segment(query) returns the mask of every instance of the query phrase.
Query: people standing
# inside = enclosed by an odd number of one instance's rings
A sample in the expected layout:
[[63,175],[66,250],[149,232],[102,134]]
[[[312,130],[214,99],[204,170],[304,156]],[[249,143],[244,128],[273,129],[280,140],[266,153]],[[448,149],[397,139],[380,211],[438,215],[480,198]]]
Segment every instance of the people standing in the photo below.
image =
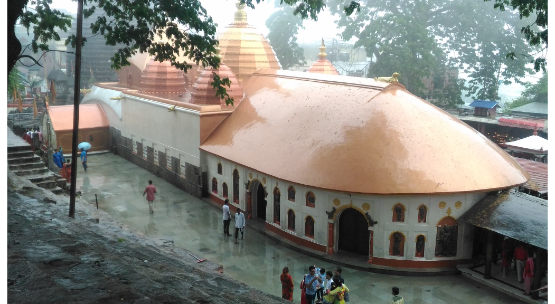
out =
[[333,291],[330,291],[330,295],[335,297],[334,298],[334,304],[345,304],[346,297],[346,293],[350,292],[346,285],[341,283],[339,278],[336,277],[334,280],[334,285],[335,283],[336,287]]
[[305,297],[307,302],[307,304],[314,304],[314,301],[316,293],[316,287],[319,281],[320,284],[324,283],[323,282],[321,278],[316,274],[316,269],[314,265],[310,265],[312,266],[309,266],[309,274],[305,276],[304,280],[306,288],[306,293]]
[[339,277],[341,284],[344,284],[344,280],[341,274],[342,274],[342,268],[338,266],[339,267],[336,267],[334,271],[335,275],[335,276]]
[[402,296],[399,295],[399,288],[397,287],[393,287],[392,290],[393,297],[390,301],[390,304],[404,304],[404,300]]
[[282,286],[282,298],[292,302],[293,300],[293,292],[294,286],[292,278],[290,274],[289,275],[289,271],[288,267],[284,267],[281,276],[280,274],[280,279]]
[[518,282],[522,283],[523,281],[523,271],[526,263],[527,255],[527,251],[522,243],[519,243],[514,253],[514,258],[516,262],[517,274],[517,278]]
[[240,208],[237,208],[237,212],[235,218],[235,244],[237,244],[237,240],[239,232],[240,230],[241,234],[241,240],[243,240],[244,231],[245,223],[245,218],[243,213],[242,213]]
[[322,303],[323,293],[325,286],[325,279],[326,272],[324,268],[316,268],[316,272],[319,276],[319,277],[323,279],[323,282],[318,284],[317,285],[316,292],[317,300],[316,302],[317,304]]
[[524,273],[523,274],[525,291],[524,294],[529,295],[531,290],[531,285],[533,280],[534,272],[534,266],[533,253],[530,251],[528,251],[528,257],[525,263]]
[[80,156],[85,173],[86,171],[87,173],[87,163],[86,165],[87,159],[87,154],[86,149],[85,151],[82,147],[80,150],[81,150],[81,154]]
[[152,180],[150,180],[148,181],[149,185],[145,188],[143,195],[143,197],[146,193],[146,197],[149,207],[149,213],[152,214],[153,214],[153,208],[154,194],[158,193],[157,192],[156,189],[154,185],[152,185]]
[[224,202],[223,211],[223,217],[224,231],[224,235],[227,236],[231,236],[230,232],[229,234],[230,216],[229,201],[227,198]]

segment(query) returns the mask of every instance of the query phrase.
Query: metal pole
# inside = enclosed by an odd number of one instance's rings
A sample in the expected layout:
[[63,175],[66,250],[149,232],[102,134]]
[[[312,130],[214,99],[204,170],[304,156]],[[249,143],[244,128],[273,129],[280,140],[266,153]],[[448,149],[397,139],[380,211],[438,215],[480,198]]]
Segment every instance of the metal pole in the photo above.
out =
[[76,43],[76,49],[75,56],[76,56],[74,92],[74,109],[72,143],[72,147],[71,166],[72,170],[71,175],[70,198],[69,217],[74,217],[75,211],[76,186],[77,164],[77,152],[79,124],[79,113],[80,93],[81,59],[82,37],[82,29],[83,7],[83,0],[78,0],[77,24]]
[[98,209],[98,203],[97,194],[95,194],[95,197],[97,209]]

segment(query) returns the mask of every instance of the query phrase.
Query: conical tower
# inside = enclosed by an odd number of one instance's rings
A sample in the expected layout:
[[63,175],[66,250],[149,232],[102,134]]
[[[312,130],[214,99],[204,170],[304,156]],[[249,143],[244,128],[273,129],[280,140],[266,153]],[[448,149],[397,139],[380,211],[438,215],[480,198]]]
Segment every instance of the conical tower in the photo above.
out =
[[256,28],[248,24],[247,19],[247,14],[244,10],[245,4],[240,4],[237,0],[234,22],[227,26],[225,31],[219,34],[218,38],[223,61],[235,73],[240,83],[258,69],[273,69],[280,70],[281,66],[272,48],[268,42]]

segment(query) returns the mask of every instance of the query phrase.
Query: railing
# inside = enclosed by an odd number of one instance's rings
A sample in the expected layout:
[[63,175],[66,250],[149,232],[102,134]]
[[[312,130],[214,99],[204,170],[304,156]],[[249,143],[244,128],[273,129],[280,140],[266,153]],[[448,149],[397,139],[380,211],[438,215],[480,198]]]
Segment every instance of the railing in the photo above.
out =
[[[34,113],[11,113],[13,114],[8,114],[8,120],[30,120],[34,119],[33,114]],[[38,119],[38,116],[37,117]]]

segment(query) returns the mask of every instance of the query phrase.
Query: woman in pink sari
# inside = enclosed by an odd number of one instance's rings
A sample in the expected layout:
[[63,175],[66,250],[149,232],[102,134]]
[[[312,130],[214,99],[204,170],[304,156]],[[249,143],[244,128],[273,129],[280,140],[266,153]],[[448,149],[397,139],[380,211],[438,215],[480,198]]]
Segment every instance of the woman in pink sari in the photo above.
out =
[[533,256],[532,252],[528,251],[528,258],[526,262],[523,274],[525,290],[525,294],[529,295],[531,290],[531,286],[534,274],[534,265]]

